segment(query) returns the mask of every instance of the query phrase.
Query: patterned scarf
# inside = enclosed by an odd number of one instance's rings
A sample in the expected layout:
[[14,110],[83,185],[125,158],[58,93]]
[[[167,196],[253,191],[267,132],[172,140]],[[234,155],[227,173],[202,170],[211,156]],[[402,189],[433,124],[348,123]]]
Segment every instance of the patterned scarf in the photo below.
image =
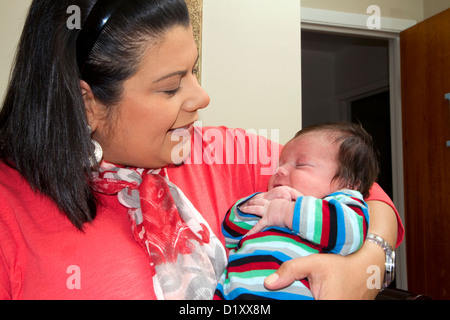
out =
[[153,170],[119,167],[103,161],[98,171],[94,173],[93,184],[94,189],[98,192],[110,195],[117,194],[119,202],[128,208],[128,216],[134,238],[146,252],[150,262],[150,271],[153,278],[153,283],[155,294],[158,299],[211,299],[218,281],[226,265],[226,255],[224,247],[201,215],[178,187],[168,181],[166,169]]

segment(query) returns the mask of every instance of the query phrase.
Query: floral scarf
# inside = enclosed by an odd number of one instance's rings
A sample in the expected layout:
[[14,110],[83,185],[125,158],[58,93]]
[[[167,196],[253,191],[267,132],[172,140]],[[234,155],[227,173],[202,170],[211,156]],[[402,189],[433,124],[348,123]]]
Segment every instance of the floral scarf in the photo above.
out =
[[217,282],[226,266],[226,255],[224,247],[201,215],[178,187],[168,180],[166,170],[162,169],[153,170],[119,167],[103,161],[98,171],[94,173],[93,182],[93,188],[98,192],[110,195],[117,194],[119,202],[128,208],[128,216],[134,238],[146,252],[150,262],[150,271],[153,278],[153,285],[156,297],[160,299],[212,299]]

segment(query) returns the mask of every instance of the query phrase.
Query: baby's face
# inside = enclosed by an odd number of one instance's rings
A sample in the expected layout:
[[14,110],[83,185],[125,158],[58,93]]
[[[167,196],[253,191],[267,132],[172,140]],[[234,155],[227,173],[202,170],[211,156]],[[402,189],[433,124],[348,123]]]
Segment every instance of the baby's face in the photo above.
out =
[[340,189],[339,181],[336,180],[332,181],[337,171],[338,167],[336,158],[338,149],[336,144],[331,143],[328,135],[320,132],[311,132],[299,136],[286,144],[281,153],[278,168],[276,172],[271,178],[269,182],[269,190],[279,186],[288,186],[301,192],[306,196],[313,196],[317,198],[321,198]]

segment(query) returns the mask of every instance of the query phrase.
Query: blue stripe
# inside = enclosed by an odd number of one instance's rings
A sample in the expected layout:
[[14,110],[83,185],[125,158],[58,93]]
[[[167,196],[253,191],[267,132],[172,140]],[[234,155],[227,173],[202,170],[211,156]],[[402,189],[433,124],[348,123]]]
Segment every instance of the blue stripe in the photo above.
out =
[[300,214],[303,197],[298,197],[300,198],[297,198],[294,210],[292,226],[293,231],[297,232],[295,233],[300,233]]
[[239,216],[246,217],[256,217],[254,216],[256,215],[252,214],[245,213],[239,210],[238,207],[239,205],[244,203],[246,202],[261,192],[258,192],[240,200],[238,201],[240,202],[236,205],[236,209],[237,211]]
[[290,293],[279,291],[271,291],[263,292],[253,291],[243,288],[237,288],[229,293],[228,295],[224,295],[225,299],[232,300],[238,299],[240,295],[244,294],[255,295],[266,298],[270,299],[283,300],[315,300],[312,297],[299,294]]

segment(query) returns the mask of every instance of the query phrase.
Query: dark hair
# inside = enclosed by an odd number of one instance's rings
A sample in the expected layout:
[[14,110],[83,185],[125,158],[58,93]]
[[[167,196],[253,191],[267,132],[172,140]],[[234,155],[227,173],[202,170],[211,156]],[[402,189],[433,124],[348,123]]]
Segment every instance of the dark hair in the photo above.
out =
[[189,15],[185,2],[181,0],[124,0],[120,9],[111,16],[89,56],[82,77],[77,65],[76,52],[76,41],[79,30],[68,28],[67,21],[70,16],[67,12],[70,5],[78,5],[83,23],[96,1],[92,0],[34,0],[31,4],[17,51],[13,70],[0,114],[0,159],[17,169],[33,189],[50,197],[78,229],[82,230],[84,224],[95,219],[98,205],[90,184],[90,158],[94,153],[87,125],[86,111],[79,82],[81,78],[89,84],[96,98],[104,105],[110,107],[120,100],[124,81],[136,73],[148,43],[158,43],[170,28],[177,25],[189,26]]
[[345,187],[350,186],[350,188],[357,190],[365,197],[369,196],[369,191],[379,174],[378,153],[375,149],[371,135],[359,124],[347,122],[335,122],[333,123],[326,123],[314,125],[303,129],[296,134],[294,139],[299,136],[311,132],[324,132],[328,134],[332,142],[339,145],[337,157],[338,165],[338,170],[333,179],[341,182],[341,187]]

